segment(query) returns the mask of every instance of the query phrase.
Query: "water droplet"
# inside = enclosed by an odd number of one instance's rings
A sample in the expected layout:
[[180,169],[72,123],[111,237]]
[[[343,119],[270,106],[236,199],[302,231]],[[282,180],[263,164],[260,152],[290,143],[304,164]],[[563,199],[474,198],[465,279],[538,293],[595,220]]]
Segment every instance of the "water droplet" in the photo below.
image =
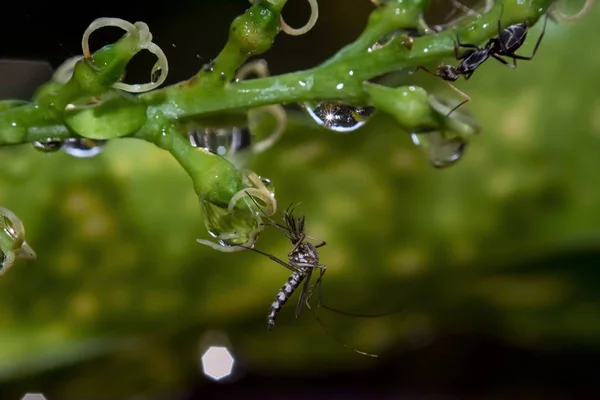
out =
[[247,127],[211,128],[201,128],[193,127],[187,131],[192,146],[204,149],[221,156],[230,157],[251,146],[252,140],[250,131]]
[[0,250],[0,275],[4,274],[3,273],[4,265],[6,259],[6,255],[4,251]]
[[303,106],[313,119],[318,124],[336,132],[348,132],[356,130],[366,123],[375,110],[374,108],[369,106],[361,107],[356,107],[334,102],[326,102],[315,105],[306,102]]
[[48,153],[52,153],[57,151],[61,149],[63,142],[62,140],[54,138],[49,138],[42,141],[37,141],[33,142],[33,147],[37,150],[41,152]]
[[156,64],[153,68],[151,72],[151,82],[153,83],[158,81],[161,76],[163,72],[161,66],[160,68],[160,64]]
[[202,66],[202,70],[205,72],[213,72],[214,70],[215,60],[211,60],[209,63],[205,64]]
[[201,205],[203,210],[205,223],[207,230],[211,236],[217,239],[222,246],[229,246],[246,243],[254,235],[261,229],[260,222],[260,218],[254,209],[252,201],[246,197],[239,200],[239,203],[245,201],[249,207],[245,208],[241,207],[235,208],[231,214],[227,207],[221,207],[206,201],[201,201]]
[[436,131],[425,133],[412,133],[411,138],[414,144],[421,148],[428,158],[430,163],[437,168],[444,168],[455,164],[461,159],[467,146],[466,140],[457,136],[449,138],[442,132]]
[[98,140],[83,138],[70,138],[65,141],[61,149],[66,153],[74,157],[81,158],[88,158],[93,157],[101,153],[108,140]]

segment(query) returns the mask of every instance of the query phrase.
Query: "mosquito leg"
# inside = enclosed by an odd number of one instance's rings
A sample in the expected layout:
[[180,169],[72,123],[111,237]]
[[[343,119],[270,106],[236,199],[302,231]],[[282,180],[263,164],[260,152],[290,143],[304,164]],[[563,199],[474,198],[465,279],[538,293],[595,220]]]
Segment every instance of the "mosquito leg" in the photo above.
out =
[[370,353],[358,350],[351,347],[332,333],[318,316],[316,312],[310,306],[310,304],[306,303],[307,308],[311,311],[315,319],[319,324],[325,333],[329,334],[334,340],[344,347],[349,349],[358,354],[374,358],[378,358],[377,354]]
[[[311,278],[313,269],[308,267],[306,275],[305,281],[301,292],[299,296],[296,308],[295,317],[298,318],[304,304],[308,306],[311,293],[309,289],[310,283]],[[306,296],[308,292],[308,297]]]
[[298,267],[289,264],[274,256],[270,254],[254,248],[249,247],[242,245],[238,245],[238,247],[241,247],[252,251],[267,257],[273,261],[274,261],[290,270],[294,272],[298,272]]

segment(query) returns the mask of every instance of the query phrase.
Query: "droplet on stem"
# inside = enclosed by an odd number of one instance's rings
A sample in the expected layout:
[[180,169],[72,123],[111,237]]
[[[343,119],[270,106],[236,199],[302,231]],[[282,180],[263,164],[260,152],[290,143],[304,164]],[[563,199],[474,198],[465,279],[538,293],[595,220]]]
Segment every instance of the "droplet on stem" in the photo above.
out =
[[90,158],[96,156],[101,153],[108,140],[99,140],[83,138],[68,138],[62,146],[62,150],[66,153],[74,157],[81,158]]
[[314,105],[306,102],[303,106],[307,112],[317,124],[335,132],[351,132],[361,127],[367,122],[374,112],[376,108],[369,106],[361,107],[357,107],[334,102],[325,102]]
[[458,162],[463,155],[467,146],[467,141],[461,137],[457,136],[448,139],[443,132],[437,131],[425,133],[412,133],[411,138],[414,144],[421,148],[427,156],[430,163],[437,168],[443,168],[451,166]]
[[44,153],[52,153],[60,150],[63,144],[62,140],[54,138],[48,138],[41,141],[36,141],[32,143],[33,147],[37,150]]
[[204,149],[212,153],[227,157],[233,155],[246,148],[250,147],[251,143],[251,135],[248,128],[230,127],[232,128],[193,128],[188,131],[189,138],[192,146]]

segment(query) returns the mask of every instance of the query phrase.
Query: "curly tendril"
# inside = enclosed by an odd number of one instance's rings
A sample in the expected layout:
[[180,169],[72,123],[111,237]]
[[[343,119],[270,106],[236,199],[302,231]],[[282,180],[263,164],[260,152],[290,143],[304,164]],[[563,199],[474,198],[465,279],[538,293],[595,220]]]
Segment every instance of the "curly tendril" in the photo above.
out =
[[[282,31],[289,35],[294,36],[299,36],[304,34],[310,31],[314,26],[318,20],[319,12],[318,4],[317,0],[307,0],[310,6],[311,10],[311,14],[307,23],[303,27],[299,28],[292,28],[287,24],[282,16],[280,16],[280,20],[281,26]],[[248,0],[253,4],[255,0]]]
[[[287,122],[287,115],[285,109],[280,105],[271,105],[251,110],[248,115],[250,124],[251,125],[259,118],[258,114],[266,111],[272,114],[277,121],[277,125],[271,134],[267,138],[256,143],[251,147],[251,151],[255,154],[262,153],[273,145],[282,135],[285,129]],[[240,81],[253,74],[261,78],[269,76],[269,71],[267,62],[261,59],[252,61],[240,67],[236,73],[235,78],[236,81]]]
[[281,24],[281,28],[286,34],[294,36],[299,36],[304,34],[311,30],[317,22],[319,14],[318,4],[317,0],[308,0],[311,10],[311,14],[307,23],[303,27],[299,28],[293,28],[288,25],[282,17],[280,19]]
[[[128,84],[121,82],[114,83],[113,88],[133,93],[139,93],[152,90],[163,84],[167,77],[168,71],[168,62],[166,56],[160,47],[152,42],[152,35],[147,24],[139,21],[132,24],[130,22],[116,18],[98,18],[90,24],[84,33],[82,40],[83,58],[89,62],[91,59],[91,55],[89,47],[89,38],[93,32],[104,27],[111,26],[120,28],[126,31],[128,35],[138,35],[138,40],[137,49],[141,50],[145,49],[153,54],[157,57],[157,61],[151,71],[151,82],[143,84]],[[153,77],[160,71],[158,78],[154,81]]]
[[[277,201],[272,190],[267,186],[268,180],[265,180],[251,170],[245,170],[244,173],[249,182],[252,186],[241,190],[232,197],[228,205],[228,213],[233,215],[235,207],[239,200],[247,196],[250,197],[250,202],[246,203],[252,214],[254,214],[258,223],[257,228],[249,233],[247,241],[240,245],[231,245],[216,243],[202,239],[196,239],[198,243],[205,245],[215,250],[228,253],[242,251],[253,247],[258,237],[264,229],[264,225],[262,222],[261,215],[270,216],[274,215],[277,210]],[[228,241],[241,238],[238,232],[221,233],[216,238],[220,241]],[[254,204],[261,208],[257,213],[250,204]],[[264,204],[261,207],[260,203]]]
[[246,79],[248,76],[253,74],[261,78],[269,76],[268,64],[263,58],[258,60],[254,60],[247,63],[242,66],[236,71],[235,78],[235,82]]
[[252,145],[251,149],[252,153],[257,154],[261,153],[270,148],[284,133],[287,122],[287,114],[282,105],[270,105],[264,107],[258,108],[250,111],[248,114],[251,126],[258,118],[258,114],[262,112],[267,112],[272,114],[278,122],[271,134],[264,139]]
[[595,1],[596,0],[586,0],[581,10],[577,13],[573,15],[567,15],[561,12],[558,8],[559,8],[558,3],[562,4],[566,3],[566,0],[561,1],[557,1],[552,8],[550,12],[552,16],[558,20],[566,21],[571,22],[577,21],[587,14],[591,9]]
[[272,216],[277,210],[277,202],[273,192],[266,186],[261,177],[252,171],[248,170],[246,172],[247,177],[254,186],[249,188],[242,189],[233,196],[228,205],[228,211],[232,213],[236,204],[239,200],[241,198],[247,195],[257,198],[265,205],[263,212],[268,216]]
[[68,59],[61,64],[56,70],[53,75],[52,79],[57,83],[66,84],[71,78],[73,74],[74,68],[77,62],[81,60],[84,56],[75,56]]
[[[207,240],[201,239],[195,239],[199,244],[203,244],[215,250],[227,253],[238,252],[246,250],[246,248],[251,248],[255,245],[256,240],[260,234],[264,229],[264,225],[259,225],[259,228],[258,228],[250,234],[248,241],[241,245],[235,245],[229,246],[216,243]],[[234,239],[239,235],[235,234],[224,234],[220,235],[218,239],[223,240]]]
[[14,264],[16,259],[20,259],[31,260],[36,258],[36,252],[29,246],[25,240],[25,230],[22,222],[13,212],[3,207],[0,207],[0,277]]

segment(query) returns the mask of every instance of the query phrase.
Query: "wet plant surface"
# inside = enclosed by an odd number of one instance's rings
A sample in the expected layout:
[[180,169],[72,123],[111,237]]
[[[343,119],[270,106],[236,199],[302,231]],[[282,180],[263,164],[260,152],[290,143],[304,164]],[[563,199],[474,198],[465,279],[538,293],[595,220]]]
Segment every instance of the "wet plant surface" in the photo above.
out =
[[[249,157],[244,165],[274,183],[280,208],[301,201],[298,211],[308,216],[308,234],[328,240],[319,257],[328,269],[323,286],[325,304],[355,313],[399,312],[383,318],[357,319],[318,310],[329,330],[351,346],[380,354],[379,360],[358,356],[331,339],[308,312],[295,321],[292,307],[279,314],[275,331],[267,333],[265,317],[273,295],[290,272],[252,252],[222,253],[196,243],[195,238],[209,239],[197,192],[190,189],[190,178],[171,154],[139,139],[71,142],[61,135],[44,144],[1,148],[0,203],[17,214],[27,228],[27,242],[37,251],[37,262],[18,262],[0,281],[0,393],[15,399],[27,391],[42,391],[50,398],[81,398],[92,392],[118,396],[176,394],[184,397],[252,391],[268,398],[265,387],[283,390],[301,380],[321,391],[356,388],[357,398],[375,383],[379,395],[486,397],[589,395],[597,361],[600,330],[598,290],[599,162],[593,151],[599,144],[597,73],[600,57],[593,49],[598,7],[578,23],[548,23],[546,36],[535,59],[512,70],[498,63],[487,62],[469,81],[455,83],[472,98],[454,117],[478,125],[466,141],[443,130],[402,130],[392,112],[361,113],[367,105],[317,102],[308,109],[288,107],[288,130],[270,149]],[[7,56],[45,58],[56,65],[80,50],[78,40],[90,21],[102,14],[146,21],[171,62],[169,84],[189,77],[218,52],[226,38],[228,22],[247,8],[246,2],[227,1],[218,13],[210,1],[175,6],[164,16],[150,10],[92,9],[75,22],[65,21],[56,35],[63,48],[52,38],[6,47]],[[370,7],[356,1],[356,10],[321,2],[321,22],[303,38],[284,38],[267,55],[272,75],[316,65],[361,32]],[[203,336],[212,331],[223,332],[240,368],[229,386],[211,386],[199,367]],[[399,81],[393,90],[419,85],[440,96],[462,100],[436,77],[420,72],[384,78]],[[190,148],[217,156],[233,147],[234,129],[209,131],[210,139],[195,147],[189,136],[180,137]],[[280,233],[269,227],[261,233],[256,247],[285,259],[291,245]],[[303,22],[304,5],[290,2],[283,13],[293,27]],[[195,17],[206,22],[202,29],[219,35],[218,44],[202,38]],[[426,96],[426,102],[444,116],[454,103],[436,103]],[[541,27],[537,24],[522,53],[530,54]],[[237,219],[214,230],[213,237],[234,230]],[[351,128],[341,133],[327,128],[332,120]],[[255,214],[247,214],[244,225],[256,230]],[[217,216],[229,215],[226,203],[213,211]],[[263,122],[269,131],[277,122],[267,117]],[[244,186],[259,189],[244,174]],[[237,136],[245,128],[234,117]],[[570,58],[577,48],[577,72]],[[140,82],[147,76],[147,68],[140,68]],[[216,131],[230,135],[219,142]],[[341,116],[326,117],[341,108]]]

